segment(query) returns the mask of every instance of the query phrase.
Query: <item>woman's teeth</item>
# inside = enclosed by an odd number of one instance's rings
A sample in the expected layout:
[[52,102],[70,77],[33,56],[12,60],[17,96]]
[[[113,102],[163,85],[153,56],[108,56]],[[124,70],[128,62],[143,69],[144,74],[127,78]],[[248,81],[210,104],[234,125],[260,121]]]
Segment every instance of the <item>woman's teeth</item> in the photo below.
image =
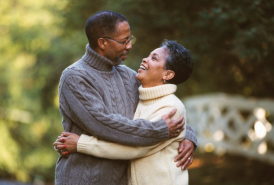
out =
[[140,69],[146,70],[147,69],[143,66],[140,66]]

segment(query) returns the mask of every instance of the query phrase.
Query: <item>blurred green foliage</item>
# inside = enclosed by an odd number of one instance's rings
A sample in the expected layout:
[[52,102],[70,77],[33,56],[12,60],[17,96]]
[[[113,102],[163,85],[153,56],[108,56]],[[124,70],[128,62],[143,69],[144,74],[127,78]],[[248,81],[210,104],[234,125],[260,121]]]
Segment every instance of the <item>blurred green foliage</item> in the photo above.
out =
[[87,42],[84,31],[85,21],[95,12],[105,9],[112,10],[124,14],[129,20],[134,37],[135,35],[134,45],[125,64],[134,69],[138,69],[142,58],[147,56],[154,49],[159,46],[163,39],[176,40],[190,50],[195,63],[194,73],[190,79],[178,88],[177,95],[182,98],[190,95],[214,92],[222,92],[263,98],[265,97],[274,98],[274,62],[274,1],[263,0],[221,1],[214,0],[170,1],[142,0],[135,1],[131,0],[84,0],[80,1],[72,0],[41,0],[37,1],[27,0],[0,1],[0,56],[0,133],[2,137],[0,144],[0,178],[15,179],[22,181],[31,181],[37,177],[43,177],[45,181],[53,181],[55,164],[58,156],[53,149],[52,144],[62,130],[61,119],[58,109],[58,99],[57,92],[59,79],[63,69],[81,57],[84,53]]

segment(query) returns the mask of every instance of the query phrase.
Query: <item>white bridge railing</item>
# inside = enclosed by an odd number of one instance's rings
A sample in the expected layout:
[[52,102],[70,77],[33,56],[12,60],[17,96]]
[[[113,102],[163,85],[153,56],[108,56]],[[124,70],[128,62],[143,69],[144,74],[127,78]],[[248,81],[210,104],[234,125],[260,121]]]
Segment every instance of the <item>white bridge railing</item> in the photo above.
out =
[[243,155],[252,158],[268,162],[274,164],[274,100],[266,99],[261,100],[257,99],[246,98],[238,96],[230,96],[223,94],[210,94],[212,95],[197,96],[188,98],[183,101],[186,107],[188,124],[194,128],[197,135],[199,147],[202,150],[209,152],[214,151],[217,153],[222,154],[226,152]]

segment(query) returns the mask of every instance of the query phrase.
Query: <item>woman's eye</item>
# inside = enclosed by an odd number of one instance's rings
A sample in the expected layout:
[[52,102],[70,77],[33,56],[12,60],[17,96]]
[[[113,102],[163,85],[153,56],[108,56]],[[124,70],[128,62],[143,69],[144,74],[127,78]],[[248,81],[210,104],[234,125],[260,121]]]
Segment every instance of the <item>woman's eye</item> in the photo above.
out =
[[152,57],[153,61],[154,60],[158,59],[156,57]]

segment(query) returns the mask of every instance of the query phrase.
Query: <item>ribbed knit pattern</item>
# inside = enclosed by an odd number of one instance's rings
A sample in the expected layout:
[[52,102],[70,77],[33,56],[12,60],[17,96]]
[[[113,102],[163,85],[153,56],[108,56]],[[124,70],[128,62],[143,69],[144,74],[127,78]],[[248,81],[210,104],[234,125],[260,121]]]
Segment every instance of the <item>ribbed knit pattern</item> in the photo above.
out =
[[[141,101],[142,104],[147,105],[152,104],[159,100],[159,98],[160,98],[167,95],[175,93],[177,89],[177,86],[173,84],[164,84],[166,85],[162,85],[148,88],[143,88],[141,85],[139,88],[139,97]],[[186,124],[186,134],[185,138],[193,142],[196,146],[197,148],[198,144],[198,143],[196,135],[194,130],[190,126]],[[137,110],[135,114],[134,119],[135,119],[138,117],[142,117],[142,115],[137,115],[138,112],[140,112],[140,110]],[[143,108],[143,112],[145,112],[148,110],[144,110]],[[185,119],[187,119],[186,116]]]
[[[177,168],[174,159],[178,154],[179,144],[183,139],[187,130],[184,130],[178,137],[166,140],[155,145],[143,147],[132,146],[128,146],[101,140],[95,137],[82,134],[77,143],[77,152],[85,153],[86,154],[109,159],[130,159],[131,161],[129,176],[129,181],[128,185],[144,185],[148,184],[167,185],[188,185],[188,174],[187,170],[183,171],[179,168]],[[139,87],[140,99],[134,119],[142,118],[152,121],[157,121],[165,114],[175,108],[178,110],[172,118],[175,119],[182,115],[186,116],[185,108],[181,101],[173,94],[176,90],[176,86],[171,84],[163,85],[150,88]]]
[[[103,57],[95,52],[87,45],[85,54],[81,59],[65,69],[61,76],[59,88],[59,94],[60,112],[63,118],[62,123],[65,131],[73,132],[79,135],[84,133],[95,136],[104,140],[129,145],[138,145],[143,146],[155,144],[161,141],[168,139],[169,132],[166,124],[163,119],[153,123],[146,120],[132,120],[138,101],[138,89],[139,83],[135,78],[136,72],[122,65],[117,66],[113,66],[113,62]],[[106,185],[111,184],[116,185],[127,184],[127,171],[128,161],[114,160],[109,160],[78,153],[74,153],[67,158],[59,158],[56,165],[56,175],[55,184],[69,184],[78,185],[93,184]]]
[[[129,185],[149,184],[166,185],[188,185],[188,170],[181,171],[181,169],[176,167],[176,162],[175,164],[174,159],[178,154],[179,141],[182,141],[186,133],[186,125],[185,130],[176,138],[170,139],[152,147],[150,149],[144,157],[131,160],[131,168]],[[177,111],[173,117],[173,119],[176,119],[183,114],[186,120],[186,111],[184,106],[182,103],[174,94],[176,92],[177,86],[172,84],[166,84],[148,88],[139,87],[139,95],[140,101],[135,112],[134,119],[142,118],[154,121],[161,118],[166,112],[170,111],[176,107]]]
[[164,84],[166,85],[161,85],[148,88],[143,88],[141,85],[138,90],[139,90],[139,98],[142,102],[143,103],[153,103],[159,98],[167,95],[172,94],[176,92],[177,86],[173,84]]

